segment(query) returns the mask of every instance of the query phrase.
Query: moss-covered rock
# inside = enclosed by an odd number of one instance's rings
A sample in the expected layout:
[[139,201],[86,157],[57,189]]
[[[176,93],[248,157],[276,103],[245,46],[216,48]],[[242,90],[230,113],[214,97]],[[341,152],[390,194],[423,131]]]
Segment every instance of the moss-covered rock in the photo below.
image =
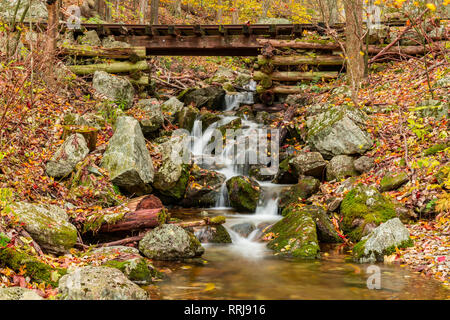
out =
[[195,121],[199,116],[200,115],[200,111],[196,108],[192,106],[188,106],[183,108],[178,112],[177,117],[177,121],[179,125],[179,127],[188,130],[189,132],[192,131],[193,126]]
[[259,199],[261,193],[261,189],[258,183],[253,179],[248,177],[242,176],[236,176],[229,179],[226,183],[230,205],[238,211],[241,212],[255,212]]
[[143,99],[138,101],[135,107],[142,109],[144,113],[142,118],[139,121],[143,134],[147,135],[159,129],[164,123],[164,119],[160,104],[160,102],[156,99]]
[[433,155],[446,149],[446,148],[450,148],[450,142],[446,143],[444,143],[433,145],[432,147],[428,148],[423,152],[424,156],[428,156]]
[[380,191],[382,192],[389,191],[397,189],[409,181],[409,178],[406,172],[400,172],[396,173],[388,172],[383,177],[380,182]]
[[106,72],[102,71],[95,71],[93,78],[93,88],[99,93],[107,97],[111,101],[118,105],[122,109],[127,109],[131,108],[135,92],[132,84],[127,78],[110,74]]
[[170,99],[166,101],[161,105],[161,109],[165,118],[167,118],[170,122],[174,123],[177,117],[178,112],[180,112],[184,106],[183,102],[179,101],[176,97],[171,97]]
[[319,256],[320,250],[317,237],[316,226],[311,216],[306,212],[292,208],[283,219],[279,221],[267,231],[266,236],[267,237],[269,233],[275,237],[266,245],[280,255],[294,258],[313,259],[317,258]]
[[17,202],[10,205],[10,209],[19,222],[23,223],[24,227],[35,241],[47,252],[58,254],[65,253],[74,246],[77,240],[77,228],[68,222],[68,217],[65,211],[60,208],[53,205],[44,205],[32,204],[24,202]]
[[139,249],[142,254],[150,259],[161,260],[180,260],[192,258],[200,256],[204,253],[204,249],[198,239],[191,233],[178,226],[169,224],[164,224],[148,232],[139,243]]
[[298,184],[290,187],[288,189],[281,193],[278,204],[280,209],[283,209],[289,205],[300,201],[308,198],[319,190],[320,181],[312,177],[306,177],[299,180]]
[[193,231],[201,243],[220,243],[225,244],[232,243],[231,236],[223,225],[214,225],[210,226],[199,227],[193,228]]
[[317,178],[322,179],[324,175],[325,169],[327,163],[319,152],[300,152],[292,158],[289,163],[295,168],[296,176],[299,177],[303,175],[308,176],[312,176]]
[[362,238],[361,241],[356,244],[352,250],[354,261],[361,263],[368,263],[381,262],[384,260],[384,256],[388,256],[395,253],[395,248],[406,248],[414,245],[408,230],[401,222],[398,218],[394,218],[387,221],[376,228],[368,235]]
[[388,198],[379,193],[375,187],[367,186],[359,184],[348,192],[345,196],[341,204],[341,214],[343,215],[342,228],[345,233],[347,233],[352,241],[359,241],[362,236],[366,235],[375,227],[381,223],[393,218],[396,217],[395,207],[392,201]]
[[219,121],[221,118],[219,114],[213,113],[209,111],[202,111],[200,115],[200,119],[202,122],[202,131],[204,132],[208,127],[214,123]]
[[131,258],[124,261],[118,260],[110,260],[103,264],[103,266],[108,267],[115,268],[121,271],[128,279],[137,284],[142,285],[151,283],[153,278],[158,276],[160,274],[147,261],[145,258],[139,257]]
[[327,165],[326,170],[326,177],[328,181],[335,180],[339,180],[358,175],[358,173],[355,168],[354,164],[354,160],[352,157],[344,155],[339,155],[334,157],[333,157]]
[[222,87],[211,86],[209,87],[192,90],[182,96],[183,102],[187,105],[192,104],[196,107],[200,109],[204,107],[211,110],[220,110],[224,108],[225,102],[225,91]]
[[232,230],[237,233],[242,237],[247,238],[255,229],[256,231],[256,227],[253,223],[249,222],[245,222],[237,224],[231,226],[231,230]]
[[281,161],[279,165],[279,169],[273,180],[274,183],[283,184],[293,184],[297,183],[298,178],[298,174],[297,172],[291,163],[291,161],[293,157],[293,155],[289,155]]

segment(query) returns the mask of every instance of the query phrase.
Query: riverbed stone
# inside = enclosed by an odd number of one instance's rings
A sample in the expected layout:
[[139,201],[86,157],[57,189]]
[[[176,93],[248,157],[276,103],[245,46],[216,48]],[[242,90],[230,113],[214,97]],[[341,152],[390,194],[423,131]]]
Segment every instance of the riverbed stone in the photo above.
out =
[[146,135],[156,131],[163,125],[164,119],[160,104],[157,99],[142,99],[137,102],[136,107],[142,109],[144,113],[143,117],[139,121],[143,134]]
[[221,87],[213,86],[204,88],[191,90],[191,91],[186,93],[183,97],[183,100],[186,105],[192,104],[199,109],[204,107],[211,110],[222,110],[225,104],[225,94],[226,94],[225,90]]
[[186,142],[187,136],[186,134],[181,134],[179,135],[174,135],[166,142],[159,145],[158,148],[162,156],[162,163],[155,175],[153,186],[162,194],[180,201],[185,193],[189,178],[190,165],[186,158],[187,146]]
[[226,183],[230,204],[234,208],[239,212],[243,212],[250,213],[255,212],[261,193],[261,189],[257,181],[251,178],[244,176],[236,176],[229,179]]
[[289,205],[300,201],[308,198],[319,190],[320,185],[320,181],[312,177],[305,177],[301,179],[296,185],[289,187],[281,193],[278,204],[280,209],[283,209]]
[[303,175],[307,176],[311,176],[320,179],[324,176],[324,170],[327,164],[319,152],[306,152],[302,151],[292,158],[289,163],[293,166],[295,170],[298,177]]
[[335,180],[341,180],[353,176],[359,175],[355,168],[354,164],[354,160],[352,157],[345,155],[339,155],[332,158],[329,162],[326,167],[327,172],[326,173],[326,177],[328,181]]
[[353,260],[360,263],[369,263],[382,262],[385,256],[395,253],[395,248],[406,248],[414,245],[408,230],[398,218],[393,218],[383,223],[372,231],[370,234],[362,238],[360,242],[357,243],[353,249]]
[[245,222],[237,224],[231,226],[231,230],[232,230],[237,233],[242,237],[247,238],[255,229],[256,231],[256,227],[253,223],[249,222]]
[[87,267],[78,268],[74,270],[60,279],[58,289],[61,295],[60,300],[147,300],[148,296],[147,292],[131,281],[120,271],[117,268],[85,266]]
[[7,287],[5,288],[0,288],[0,300],[43,300],[43,298],[37,294],[34,290],[29,289],[20,287]]
[[394,190],[398,189],[398,188],[409,181],[409,178],[407,173],[403,171],[399,172],[395,173],[391,172],[387,172],[383,177],[380,182],[380,191],[382,192]]
[[325,112],[307,118],[307,141],[310,147],[318,151],[327,159],[337,155],[346,155],[363,154],[371,148],[373,143],[369,133],[365,130],[365,123],[367,120],[367,115],[362,111],[353,107],[347,106],[331,107]]
[[227,244],[232,243],[231,236],[223,225],[213,225],[209,226],[193,227],[193,231],[195,235],[201,243],[218,243]]
[[134,117],[122,116],[117,119],[115,132],[109,141],[101,163],[102,167],[108,170],[113,183],[130,193],[135,193],[139,195],[149,193],[151,190],[150,184],[153,180],[154,174],[153,164],[139,123]]
[[55,254],[63,254],[69,251],[75,244],[77,240],[77,229],[71,224],[65,211],[57,206],[44,204],[33,204],[25,202],[17,202],[10,205],[13,215],[17,218],[19,222],[24,224],[24,228],[39,245],[44,251]]
[[195,165],[194,165],[190,173],[190,177],[183,200],[182,199],[181,205],[185,207],[213,207],[222,189],[221,188],[226,179],[225,175],[222,174],[215,171],[203,169]]
[[341,214],[343,215],[342,228],[345,233],[348,234],[352,241],[359,241],[362,237],[366,235],[381,223],[396,217],[395,205],[389,198],[382,195],[375,187],[358,184],[346,194],[341,204]]
[[76,165],[86,157],[89,153],[89,149],[82,134],[77,133],[69,136],[64,142],[58,149],[50,160],[46,165],[46,173],[50,176],[56,178],[62,178],[67,176],[75,169]]
[[113,102],[117,105],[122,109],[126,110],[132,107],[132,104],[135,92],[133,87],[131,83],[127,78],[110,74],[106,72],[102,71],[95,71],[92,84],[94,89],[99,93],[103,95],[108,99]]
[[164,224],[146,233],[142,240],[139,243],[139,249],[142,254],[150,259],[159,260],[179,260],[192,258],[200,256],[204,253],[204,249],[198,239],[190,232],[176,225]]
[[265,237],[273,236],[274,237],[267,245],[268,248],[274,250],[278,255],[296,258],[309,259],[314,259],[318,257],[320,253],[320,250],[317,236],[316,225],[311,215],[294,207],[292,207],[283,219],[279,221],[266,232]]

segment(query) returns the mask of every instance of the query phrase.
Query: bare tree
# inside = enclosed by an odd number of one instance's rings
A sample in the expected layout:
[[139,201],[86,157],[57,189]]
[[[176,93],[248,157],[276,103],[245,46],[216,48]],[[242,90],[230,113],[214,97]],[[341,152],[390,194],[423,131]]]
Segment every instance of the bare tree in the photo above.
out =
[[262,18],[267,18],[269,9],[271,4],[271,0],[264,0],[263,4],[262,5]]
[[53,55],[56,49],[56,43],[58,32],[58,28],[59,18],[58,14],[59,10],[59,4],[57,0],[47,0],[48,19],[47,28],[47,32],[46,51],[48,54]]
[[139,20],[141,24],[145,24],[146,14],[148,6],[148,0],[140,0],[139,5]]
[[362,23],[363,5],[363,0],[344,0],[344,6],[346,21],[345,33],[346,37],[346,49],[347,71],[348,82],[350,86],[352,94],[352,99],[356,105],[358,101],[358,91],[364,75],[364,60],[362,52],[363,46],[363,27]]
[[152,24],[158,24],[158,15],[159,5],[160,1],[158,0],[151,0],[151,5],[150,22]]

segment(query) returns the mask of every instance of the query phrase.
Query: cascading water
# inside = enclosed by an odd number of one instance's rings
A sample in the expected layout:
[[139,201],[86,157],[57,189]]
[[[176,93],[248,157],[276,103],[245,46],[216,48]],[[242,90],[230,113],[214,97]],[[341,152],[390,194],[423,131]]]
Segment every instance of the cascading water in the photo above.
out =
[[[278,198],[280,193],[287,185],[280,185],[267,182],[259,182],[262,192],[262,196],[254,214],[224,214],[229,218],[224,225],[231,237],[233,244],[230,249],[247,257],[260,257],[266,250],[264,244],[257,241],[261,231],[257,228],[245,238],[231,228],[234,225],[241,223],[251,223],[256,227],[262,224],[268,225],[275,222],[280,219],[278,212]],[[227,141],[220,154],[215,154],[216,163],[212,166],[204,160],[211,159],[211,157],[208,153],[208,145],[211,141],[214,135],[216,129],[226,125],[238,117],[222,116],[220,120],[212,124],[203,131],[201,120],[196,120],[191,133],[193,140],[190,150],[199,166],[211,168],[225,175],[226,180],[238,175],[248,175],[248,163],[238,163],[239,156],[246,156],[247,149],[237,150],[236,145],[237,137],[232,138],[226,137],[232,141]],[[221,187],[214,209],[210,207],[210,210],[229,210],[228,194],[225,182]],[[242,129],[241,136],[250,137],[259,129],[264,128],[260,124],[244,119],[242,122]]]

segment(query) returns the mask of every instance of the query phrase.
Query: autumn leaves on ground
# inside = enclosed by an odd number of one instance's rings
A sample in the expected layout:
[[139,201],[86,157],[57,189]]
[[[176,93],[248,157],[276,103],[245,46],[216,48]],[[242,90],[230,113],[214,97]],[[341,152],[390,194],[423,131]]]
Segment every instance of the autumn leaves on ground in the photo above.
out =
[[[126,213],[135,210],[137,203],[129,203],[132,194],[112,184],[102,161],[109,142],[115,131],[117,119],[126,116],[141,121],[141,126],[151,130],[145,141],[156,175],[164,169],[165,155],[158,146],[189,118],[191,106],[184,106],[184,118],[164,109],[154,132],[154,123],[143,124],[148,110],[134,106],[130,110],[105,101],[105,97],[94,90],[90,82],[71,73],[61,60],[36,52],[24,54],[21,59],[7,60],[6,54],[1,54],[0,77],[0,204],[0,287],[19,287],[33,289],[40,297],[53,299],[58,297],[58,280],[74,267],[91,266],[83,276],[95,277],[98,266],[110,266],[108,278],[121,278],[121,271],[137,284],[163,278],[163,271],[152,267],[150,259],[141,257],[138,250],[146,252],[137,241],[129,241],[129,252],[94,248],[96,244],[141,235],[137,232],[114,238],[106,233],[97,238],[102,225],[116,222]],[[299,210],[317,206],[327,212],[335,233],[349,252],[360,239],[346,229],[341,203],[348,206],[349,196],[359,185],[375,187],[373,192],[380,192],[395,205],[395,214],[406,225],[414,244],[393,247],[382,259],[386,264],[398,264],[425,277],[436,279],[448,288],[450,272],[450,206],[449,127],[448,112],[450,83],[448,46],[444,51],[414,58],[404,57],[389,62],[372,64],[368,76],[357,93],[357,108],[368,114],[366,128],[373,143],[360,162],[363,168],[356,173],[339,175],[337,168],[335,175],[322,180],[317,192],[290,200],[285,209],[291,217]],[[208,87],[225,68],[235,74],[248,72],[253,66],[254,58],[223,58],[160,57],[151,59],[152,71],[159,80],[145,94],[145,98],[155,98],[152,103],[157,104],[177,96],[181,91],[178,87]],[[355,100],[343,76],[334,81],[315,81],[302,84],[303,92],[289,101],[308,101],[295,106],[295,116],[283,123],[284,113],[280,112],[265,120],[272,128],[288,128],[288,135],[280,150],[291,156],[316,151],[306,142],[307,117],[324,106],[333,110],[354,104]],[[72,243],[66,247],[64,241],[59,242],[63,248],[46,247],[45,239],[33,238],[24,221],[16,217],[12,204],[17,202],[56,206],[54,216],[67,215],[64,225]],[[49,175],[48,164],[69,136],[67,123],[79,123],[80,119],[96,126],[96,144],[66,176],[56,178]],[[194,167],[187,170],[184,187],[202,188],[203,171]],[[155,224],[162,223],[167,232],[182,232],[170,224],[181,222],[166,216],[166,209]],[[144,299],[143,292],[128,286],[124,298]],[[162,204],[158,197],[147,198],[146,210],[161,208]],[[195,116],[216,117],[220,112],[205,109],[195,111]],[[164,202],[168,193],[173,197],[178,181],[173,188],[157,194]],[[195,238],[186,240],[193,245],[186,250],[202,251]],[[239,112],[258,117],[258,113],[244,106]],[[277,233],[268,232],[264,240],[276,240]],[[178,22],[175,17],[163,13],[162,19]],[[134,96],[131,103],[136,105],[139,98]],[[127,269],[130,260],[133,272]],[[192,252],[193,257],[202,253]],[[285,171],[296,170],[293,166]],[[212,85],[223,85],[214,81]]]

